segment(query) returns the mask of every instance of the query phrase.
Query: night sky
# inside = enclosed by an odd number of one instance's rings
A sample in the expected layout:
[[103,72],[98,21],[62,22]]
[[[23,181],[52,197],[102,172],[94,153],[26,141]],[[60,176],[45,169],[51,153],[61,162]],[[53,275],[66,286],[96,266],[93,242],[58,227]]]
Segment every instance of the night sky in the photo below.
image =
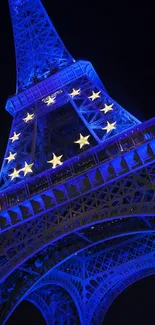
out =
[[[100,1],[96,0],[92,2],[84,0],[75,1],[67,0],[64,1],[42,0],[59,34],[69,51],[76,60],[82,59],[91,61],[110,95],[132,114],[143,121],[154,116],[155,88],[155,8],[154,1],[116,1],[104,0]],[[8,137],[11,124],[11,118],[4,108],[7,98],[15,93],[16,76],[15,75],[15,61],[12,30],[7,1],[2,1],[0,13],[0,38],[1,42],[0,59],[1,82],[0,101],[0,146],[1,150],[0,161],[2,160],[7,142]],[[137,301],[134,300],[136,305],[140,292],[142,296],[142,286],[144,289],[143,295],[148,296],[147,289],[151,283],[154,288],[155,282],[154,278],[147,278],[145,284],[139,282],[124,294],[131,298],[131,291],[134,298],[137,294]],[[112,313],[112,318],[104,324],[114,325],[117,319],[117,324],[123,324],[127,321],[116,318],[121,315],[121,309],[123,305],[124,299],[122,294],[116,302],[120,309],[118,314]],[[132,299],[129,299],[130,308],[130,314],[133,310]],[[150,301],[146,298],[145,305],[149,307]],[[132,325],[137,323],[132,320]]]

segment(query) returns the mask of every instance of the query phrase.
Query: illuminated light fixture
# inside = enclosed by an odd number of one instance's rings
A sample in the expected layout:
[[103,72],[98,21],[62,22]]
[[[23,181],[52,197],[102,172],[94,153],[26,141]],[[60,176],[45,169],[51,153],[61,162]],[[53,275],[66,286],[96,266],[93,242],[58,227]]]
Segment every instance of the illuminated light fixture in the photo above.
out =
[[50,105],[55,103],[56,101],[56,96],[49,96],[45,98],[42,100],[46,105],[47,103],[47,106],[51,106]]
[[73,98],[78,95],[80,95],[81,91],[81,89],[80,88],[76,90],[73,88],[72,93],[69,94],[69,96]]
[[108,105],[106,103],[104,108],[100,110],[102,112],[103,111],[105,115],[107,112],[114,110],[112,109],[114,108],[112,108],[114,104]]
[[104,129],[103,127],[102,130],[106,130],[106,131],[108,134],[111,130],[116,129],[116,122],[112,123],[109,123],[107,120],[107,125]]
[[62,165],[64,163],[61,161],[61,157],[62,159],[63,155],[57,157],[53,152],[53,159],[49,161],[47,161],[47,162],[52,164],[53,166],[52,167],[53,169],[57,167],[58,165]]
[[13,160],[15,160],[15,158],[17,154],[18,153],[14,153],[14,154],[11,152],[9,152],[9,156],[4,159],[7,160],[8,163],[12,161]]
[[13,137],[9,138],[12,142],[12,143],[17,140],[19,140],[19,135],[20,137],[21,133],[16,134],[16,132],[14,132]]
[[90,144],[88,140],[88,137],[89,139],[90,135],[84,137],[84,135],[83,137],[81,133],[80,135],[80,139],[74,142],[74,143],[78,143],[80,146],[80,150],[84,145],[88,144],[89,145]]
[[25,176],[29,173],[32,173],[33,172],[32,168],[34,164],[35,163],[29,164],[28,165],[26,161],[25,164],[24,168],[23,168],[19,171],[23,171],[24,172],[24,176]]
[[11,178],[12,181],[14,179],[21,176],[19,176],[20,170],[16,170],[16,169],[15,167],[13,173],[9,175]]
[[100,95],[101,91],[94,93],[96,92],[92,91],[92,95],[87,98],[91,99],[93,101],[98,98],[100,98]]
[[27,116],[22,120],[26,123],[30,121],[33,120],[34,116],[34,114],[31,114],[27,113]]

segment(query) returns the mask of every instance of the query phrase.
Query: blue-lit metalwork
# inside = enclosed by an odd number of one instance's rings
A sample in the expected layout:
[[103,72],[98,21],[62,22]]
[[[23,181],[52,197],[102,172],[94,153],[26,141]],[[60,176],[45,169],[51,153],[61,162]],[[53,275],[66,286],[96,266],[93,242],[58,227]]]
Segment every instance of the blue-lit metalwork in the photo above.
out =
[[46,78],[52,74],[72,64],[74,60],[68,52],[63,44],[42,5],[40,0],[9,0],[10,11],[13,25],[16,54],[17,86],[16,91],[17,93],[22,91],[37,83],[37,82]]
[[[6,109],[14,117],[8,143],[1,170],[0,215],[0,323],[4,325],[19,303],[25,299],[36,305],[41,312],[47,324],[80,325],[102,325],[105,314],[114,298],[131,283],[154,272],[155,268],[154,254],[155,248],[155,118],[142,123],[116,103],[108,94],[90,62],[73,60],[61,41],[39,0],[9,0],[10,9],[13,26],[16,52],[17,76],[17,94],[7,100]],[[81,137],[84,144],[80,145]],[[57,163],[55,168],[55,158]]]

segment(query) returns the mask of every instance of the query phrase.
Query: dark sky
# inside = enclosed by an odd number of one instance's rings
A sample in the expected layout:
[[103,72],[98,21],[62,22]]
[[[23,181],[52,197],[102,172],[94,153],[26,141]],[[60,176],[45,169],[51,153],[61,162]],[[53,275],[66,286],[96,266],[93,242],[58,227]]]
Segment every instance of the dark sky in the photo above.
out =
[[155,279],[155,275],[152,275],[134,283],[125,290],[118,296],[109,309],[105,317],[104,324],[102,325],[142,325],[147,324],[149,325],[154,323],[154,295]]
[[[150,118],[154,116],[155,89],[155,9],[154,1],[135,1],[98,0],[92,1],[92,6],[90,0],[68,1],[42,0],[56,28],[68,49],[75,59],[85,59],[91,61],[109,93],[112,97],[133,114],[142,121]],[[7,2],[3,0],[1,5],[0,16],[0,38],[1,42],[0,55],[1,86],[0,97],[0,144],[1,150],[0,161],[2,159],[7,141],[11,124],[11,118],[4,108],[7,97],[15,93],[15,61],[13,43],[13,38]],[[137,286],[134,292],[139,292],[141,286]],[[112,325],[112,321],[106,324]],[[125,324],[122,322],[116,322],[120,324]]]

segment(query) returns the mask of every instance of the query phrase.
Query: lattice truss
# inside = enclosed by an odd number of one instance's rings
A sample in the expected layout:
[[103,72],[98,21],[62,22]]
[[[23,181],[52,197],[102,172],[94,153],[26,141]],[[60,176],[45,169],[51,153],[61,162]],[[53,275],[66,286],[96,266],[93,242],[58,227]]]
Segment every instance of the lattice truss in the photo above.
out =
[[[113,241],[112,246],[106,249],[103,244],[90,248],[65,262],[59,267],[60,270],[68,274],[72,282],[78,288],[79,294],[83,301],[85,307],[84,308],[86,319],[88,324],[95,310],[101,307],[103,299],[107,304],[106,295],[110,288],[113,288],[114,284],[118,283],[119,281],[128,277],[142,269],[148,268],[154,266],[154,258],[155,240],[154,233],[150,235],[133,237],[118,244]],[[97,316],[96,321],[99,315],[95,315]],[[99,324],[98,322],[94,323],[95,324]]]
[[[87,152],[89,148],[122,132],[134,126],[139,122],[120,106],[115,102],[105,93],[104,89],[99,90],[93,82],[85,75],[74,82],[70,82],[64,87],[58,90],[54,93],[36,102],[32,105],[19,111],[14,117],[7,148],[1,172],[1,184],[5,187],[15,184],[25,178],[24,174],[20,172],[19,176],[12,181],[10,176],[15,168],[18,170],[24,167],[25,161],[29,164],[34,163],[32,176],[50,168],[48,161],[52,156],[53,152],[58,154],[63,155],[63,162],[69,162],[72,157],[75,157],[83,152]],[[89,135],[89,144],[82,148],[74,142],[79,139],[80,133],[85,136]],[[111,110],[105,114],[103,110],[105,105],[113,105]],[[71,94],[73,89],[80,89],[80,93],[72,98]],[[100,92],[99,97],[93,100],[90,97],[93,91],[96,93]],[[107,132],[106,127],[108,123],[115,125],[113,129]],[[9,161],[7,159],[11,153],[16,155],[13,160]],[[29,121],[25,120],[28,115],[32,117]],[[17,139],[13,141],[14,134],[18,135]],[[53,103],[49,102],[52,97]],[[29,173],[26,177],[30,176]]]
[[17,79],[17,92],[29,87],[39,81],[73,63],[73,59],[68,52],[63,44],[42,5],[40,0],[9,0],[10,10],[12,20],[16,53]]
[[[0,218],[1,222],[0,227],[2,231],[25,220],[25,219],[34,217],[48,209],[48,211],[54,209],[62,204],[68,203],[75,198],[94,190],[99,189],[102,185],[107,184],[113,180],[123,176],[134,170],[140,169],[147,164],[154,161],[155,153],[155,147],[154,132],[151,132],[150,139],[145,139],[151,126],[148,127],[148,123],[143,123],[146,124],[145,128],[134,133],[132,128],[130,131],[131,135],[129,140],[128,136],[122,140],[116,139],[114,140],[106,146],[104,144],[94,148],[87,150],[87,157],[85,151],[78,156],[74,157],[57,169],[50,169],[34,178],[29,178],[22,182],[18,183],[18,187],[15,185],[0,193],[0,203],[1,209]],[[154,129],[154,118],[151,122],[152,124],[151,129]],[[121,151],[122,145],[123,147],[123,151]],[[147,133],[144,132],[146,129]]]
[[[110,186],[103,186],[97,190],[89,193],[73,200],[68,204],[63,205],[50,212],[46,209],[36,218],[30,219],[19,225],[1,233],[1,269],[0,274],[2,279],[3,278],[26,259],[40,249],[52,241],[77,230],[80,237],[80,231],[84,226],[89,227],[94,223],[99,222],[103,222],[112,218],[117,218],[116,225],[114,223],[114,233],[137,231],[142,231],[147,229],[154,230],[154,217],[155,206],[154,201],[155,189],[154,191],[155,164],[151,165],[125,177],[111,183]],[[99,230],[95,238],[92,231],[88,231],[86,227],[84,231],[84,237],[91,241],[99,239]],[[33,208],[38,210],[42,209],[38,203],[32,200]],[[113,234],[113,228],[110,228],[108,233],[104,232],[104,236],[110,236],[110,230]],[[119,218],[122,219],[120,223]]]
[[52,285],[51,286],[49,281],[48,285],[38,289],[30,294],[27,298],[27,300],[34,304],[39,308],[45,319],[47,325],[54,325],[58,324],[65,325],[76,325],[80,324],[78,314],[74,302],[68,293],[62,288],[58,286]]
[[[154,275],[155,271],[154,262],[153,260],[146,261],[148,260],[144,260],[143,263],[144,268],[141,268],[138,264],[137,272],[132,274],[116,283],[109,291],[102,301],[102,303],[96,310],[91,321],[91,325],[97,325],[95,324],[101,325],[103,324],[106,313],[109,308],[114,301],[117,297],[122,291],[126,290],[127,287],[131,285],[135,282],[140,280],[141,279],[149,276]],[[146,265],[144,265],[145,261]]]
[[[33,266],[30,262],[31,267],[25,264],[3,283],[2,297],[4,304],[2,305],[6,312],[5,317],[11,312],[14,307],[21,300],[25,298],[33,303],[39,308],[46,320],[47,324],[67,324],[67,318],[63,318],[64,323],[61,323],[60,311],[67,314],[71,322],[68,324],[80,324],[84,325],[87,319],[87,324],[95,324],[94,319],[98,320],[98,308],[102,306],[102,301],[105,301],[106,296],[111,288],[122,280],[128,278],[141,270],[150,268],[155,266],[154,258],[155,244],[155,237],[153,233],[146,235],[141,235],[126,237],[120,239],[116,239],[91,247],[85,251],[76,254],[58,267],[55,271],[52,271],[42,278],[43,272],[43,264],[46,264],[47,258],[47,254],[44,262],[37,264],[36,272],[34,272]],[[50,316],[53,312],[53,323],[50,323]],[[80,316],[80,323],[77,314],[76,307]],[[40,279],[35,275],[40,273]],[[29,294],[25,292],[30,287]],[[67,291],[72,293],[70,297]],[[12,298],[8,302],[7,301],[8,298]],[[61,288],[65,286],[65,290]],[[131,281],[134,281],[132,276]]]
[[119,243],[111,240],[112,246],[105,249],[105,244],[100,244],[86,250],[69,259],[61,265],[58,269],[68,274],[74,284],[76,283],[77,288],[81,286],[80,294],[83,300],[86,304],[90,304],[90,299],[94,294],[96,290],[100,285],[102,281],[110,277],[116,273],[118,277],[122,274],[123,270],[121,266],[125,267],[128,262],[135,260],[148,254],[150,256],[154,256],[155,248],[155,238],[154,234],[145,235],[133,236],[128,239],[124,241],[124,239]]

